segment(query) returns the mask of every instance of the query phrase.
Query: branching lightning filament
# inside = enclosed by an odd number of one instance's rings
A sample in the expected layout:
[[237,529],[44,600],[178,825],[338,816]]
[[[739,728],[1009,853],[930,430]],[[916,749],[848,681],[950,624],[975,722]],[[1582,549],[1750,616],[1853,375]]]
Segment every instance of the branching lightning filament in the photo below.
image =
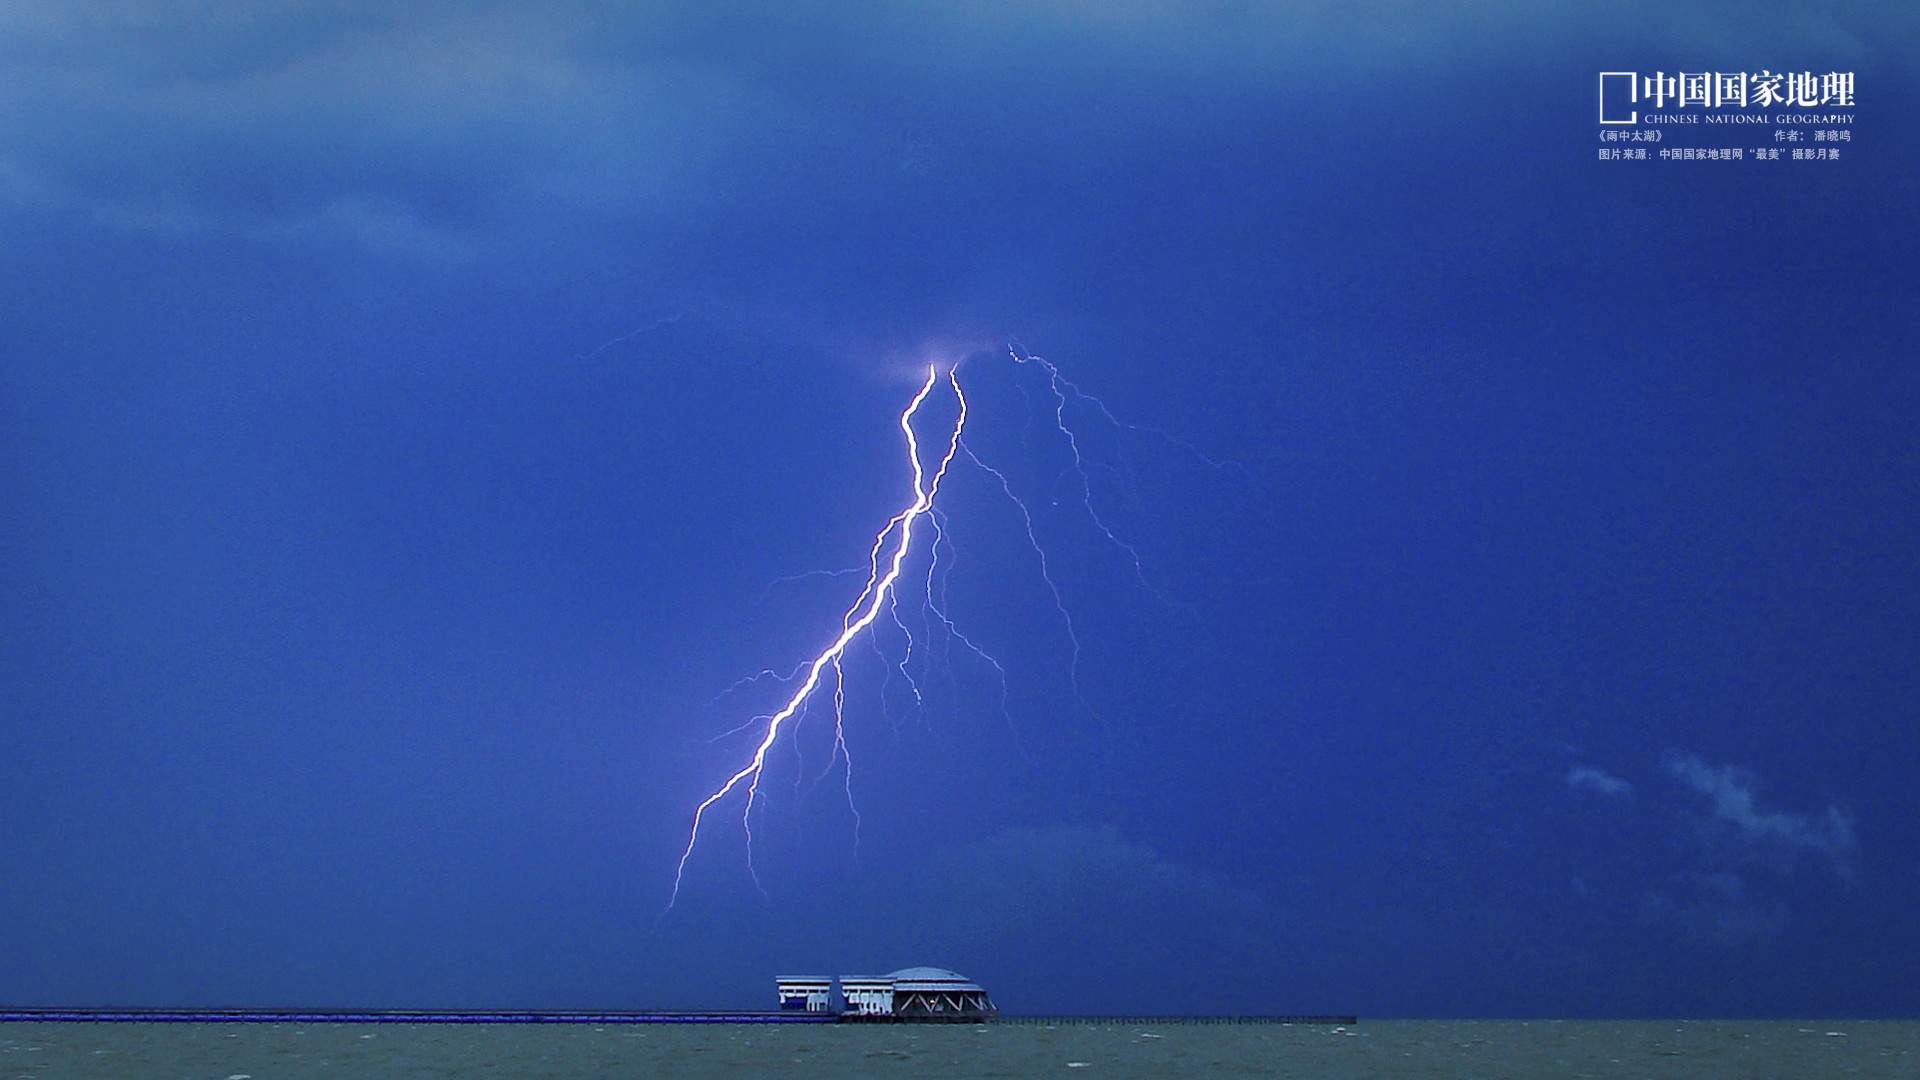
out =
[[[824,673],[832,667],[837,723],[841,698],[840,661],[850,644],[888,608],[914,539],[916,523],[928,515],[943,478],[959,450],[968,404],[952,368],[945,377],[957,400],[958,412],[936,467],[929,478],[913,423],[917,412],[941,379],[938,366],[930,366],[924,383],[901,416],[899,424],[904,434],[913,475],[913,501],[880,529],[872,548],[869,577],[864,589],[843,617],[840,635],[805,666],[805,678],[780,709],[766,718],[766,730],[748,762],[698,805],[686,847],[677,864],[669,911],[677,899],[687,864],[699,840],[708,811],[744,784],[747,791],[743,819],[749,823],[766,758],[790,720],[797,716],[822,683]],[[836,748],[844,754],[844,741],[836,731]]]
[[[801,755],[798,731],[817,695],[832,709],[833,735],[827,763],[811,780],[816,786],[841,766],[857,847],[861,818],[853,802],[852,765],[845,728],[849,650],[862,635],[884,664],[885,680],[904,679],[916,709],[928,705],[913,666],[941,663],[956,642],[992,671],[1000,683],[999,707],[1022,757],[1027,753],[1007,707],[1008,669],[955,623],[946,604],[947,575],[958,555],[948,530],[949,505],[935,506],[943,482],[956,462],[977,469],[987,488],[1014,503],[1019,524],[1069,649],[1063,668],[1077,707],[1098,718],[1080,691],[1082,644],[1062,588],[1054,578],[1041,526],[1010,471],[987,461],[964,437],[969,405],[959,379],[959,366],[932,366],[898,420],[912,472],[912,499],[875,534],[865,564],[853,570],[815,571],[780,580],[866,573],[866,583],[841,618],[838,636],[820,652],[783,673],[767,670],[737,682],[732,689],[769,678],[791,687],[779,709],[753,717],[726,734],[761,731],[750,758],[699,803],[675,871],[669,913],[677,901],[689,862],[716,807],[744,787],[741,819],[747,842],[747,870],[760,887],[753,863],[753,813],[760,799],[769,754],[784,736],[792,741],[796,759]],[[1124,555],[1139,586],[1164,603],[1178,608],[1146,579],[1141,552],[1118,533],[1096,509],[1090,468],[1113,468],[1086,457],[1069,419],[1070,410],[1093,416],[1119,433],[1144,431],[1187,451],[1213,470],[1239,469],[1205,456],[1189,444],[1157,430],[1121,423],[1100,400],[1085,394],[1043,358],[1010,347],[1008,357],[1045,389],[1039,402],[1026,390],[1029,423],[1042,416],[1066,461],[1048,479],[1043,472],[1040,490],[1084,513],[1102,541]],[[942,381],[952,390],[956,409],[951,428],[935,444],[938,456],[929,468],[915,424]],[[926,580],[903,595],[900,579],[920,542]],[[903,654],[894,659],[882,642],[890,626],[905,639]],[[806,763],[796,760],[795,791],[801,798]]]

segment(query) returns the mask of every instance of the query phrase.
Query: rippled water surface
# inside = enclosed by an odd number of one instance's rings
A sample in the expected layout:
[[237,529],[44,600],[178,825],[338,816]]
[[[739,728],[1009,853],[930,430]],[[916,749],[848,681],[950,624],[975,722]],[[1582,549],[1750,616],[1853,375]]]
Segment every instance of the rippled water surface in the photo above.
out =
[[1487,1078],[1516,1077],[1703,1078],[1920,1077],[1920,1022],[1613,1022],[1377,1021],[1341,1028],[1317,1026],[996,1026],[565,1025],[0,1023],[0,1079],[45,1080],[72,1078],[248,1080],[307,1078],[758,1076],[911,1077],[1353,1077]]

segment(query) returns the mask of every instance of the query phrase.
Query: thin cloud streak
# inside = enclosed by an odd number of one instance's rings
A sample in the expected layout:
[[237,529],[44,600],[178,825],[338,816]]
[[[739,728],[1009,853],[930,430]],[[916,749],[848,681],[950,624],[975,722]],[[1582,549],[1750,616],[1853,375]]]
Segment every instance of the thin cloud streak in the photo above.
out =
[[1566,778],[1568,786],[1577,791],[1585,791],[1611,798],[1630,798],[1634,792],[1633,784],[1591,766],[1579,766],[1570,770]]
[[1756,796],[1758,779],[1752,772],[1732,765],[1712,766],[1694,754],[1675,751],[1666,757],[1667,772],[1712,803],[1706,826],[1712,835],[1729,837],[1752,852],[1790,863],[1801,853],[1825,855],[1843,877],[1850,877],[1850,857],[1859,849],[1852,817],[1836,806],[1829,806],[1822,814],[1812,815],[1762,808]]

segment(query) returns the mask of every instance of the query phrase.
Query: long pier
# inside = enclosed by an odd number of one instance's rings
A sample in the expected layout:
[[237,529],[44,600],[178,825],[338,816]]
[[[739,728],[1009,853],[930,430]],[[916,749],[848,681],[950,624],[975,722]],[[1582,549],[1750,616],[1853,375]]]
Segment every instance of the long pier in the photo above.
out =
[[218,1023],[491,1024],[600,1024],[676,1023],[685,1024],[800,1023],[832,1023],[839,1018],[833,1014],[790,1011],[586,1011],[510,1010],[355,1010],[301,1009],[150,1009],[66,1008],[0,1009],[0,1022]]
[[1029,1026],[1151,1026],[1245,1024],[1353,1025],[1358,1020],[1352,1015],[1095,1016],[1089,1015],[999,1015],[971,1018],[867,1016],[786,1010],[686,1011],[413,1010],[85,1008],[0,1008],[0,1022],[123,1023],[488,1024],[688,1024],[955,1023],[981,1023]]
[[993,1023],[1032,1026],[1179,1026],[1202,1025],[1315,1025],[1344,1026],[1359,1023],[1356,1015],[1195,1015],[1173,1016],[1139,1015],[1112,1016],[1072,1015],[1048,1016],[1002,1015],[995,1017]]

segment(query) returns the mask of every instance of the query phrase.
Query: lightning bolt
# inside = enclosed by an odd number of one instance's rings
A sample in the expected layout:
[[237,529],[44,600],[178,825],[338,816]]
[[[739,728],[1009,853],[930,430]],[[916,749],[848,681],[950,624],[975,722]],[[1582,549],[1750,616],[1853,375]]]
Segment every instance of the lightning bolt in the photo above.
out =
[[835,754],[844,758],[846,745],[840,727],[844,696],[840,662],[850,644],[879,618],[884,606],[891,614],[893,593],[913,541],[915,524],[930,511],[941,482],[960,448],[960,440],[967,416],[967,402],[954,369],[948,369],[947,378],[959,407],[943,453],[929,480],[923,461],[913,419],[941,379],[938,367],[930,364],[925,382],[899,418],[913,472],[913,500],[878,532],[871,551],[868,581],[861,594],[843,616],[841,634],[806,665],[806,676],[782,707],[766,718],[766,729],[749,762],[698,804],[686,846],[676,866],[673,890],[666,910],[671,911],[680,890],[688,861],[699,841],[707,812],[744,784],[748,793],[741,818],[749,831],[749,861],[751,857],[751,817],[765,760],[789,721],[797,717],[820,686],[825,670],[833,668],[836,733]]
[[[799,741],[794,737],[796,798],[803,798],[840,768],[848,806],[853,813],[856,856],[861,819],[853,798],[851,761],[845,732],[847,651],[863,634],[886,672],[880,692],[883,708],[894,676],[904,679],[916,710],[929,707],[922,685],[942,663],[950,673],[952,644],[957,642],[994,670],[999,680],[999,708],[1019,753],[1030,761],[1008,707],[1008,671],[948,614],[947,581],[958,554],[947,532],[946,514],[934,504],[942,483],[957,460],[976,468],[1014,507],[1071,649],[1067,675],[1078,705],[1106,724],[1080,693],[1081,642],[1064,593],[1055,580],[1040,526],[1009,473],[985,460],[964,437],[969,405],[955,364],[944,372],[958,409],[937,461],[929,473],[915,425],[923,406],[943,380],[940,366],[934,365],[898,419],[912,470],[912,500],[877,532],[864,565],[845,570],[815,571],[780,579],[774,584],[816,576],[841,577],[865,572],[865,584],[842,616],[838,636],[816,655],[784,673],[767,669],[737,682],[719,697],[766,679],[795,685],[776,712],[754,716],[719,739],[763,727],[749,761],[698,803],[684,849],[676,865],[671,896],[661,919],[674,909],[691,858],[717,805],[745,787],[741,819],[747,842],[747,870],[765,897],[754,863],[752,821],[768,756],[783,735],[798,730],[818,695],[830,698],[834,734],[826,765],[808,781]],[[1015,379],[1028,403],[1030,426],[1036,415],[1044,415],[1071,458],[1049,483],[1085,516],[1104,539],[1125,556],[1140,586],[1170,607],[1181,608],[1148,582],[1141,553],[1110,526],[1096,508],[1090,469],[1108,469],[1129,481],[1123,458],[1118,468],[1084,455],[1069,413],[1091,414],[1117,432],[1135,431],[1153,434],[1194,455],[1211,468],[1246,471],[1235,463],[1215,461],[1190,444],[1160,430],[1120,422],[1101,400],[1084,392],[1045,359],[1009,345],[1007,353],[1017,367],[1038,373],[1033,382],[1045,381],[1045,397],[1037,402],[1023,380]],[[928,537],[926,579],[917,596],[902,596],[899,583],[924,519]],[[883,616],[904,638],[904,651],[896,662],[883,641]],[[902,605],[920,608],[918,637],[899,611]]]

